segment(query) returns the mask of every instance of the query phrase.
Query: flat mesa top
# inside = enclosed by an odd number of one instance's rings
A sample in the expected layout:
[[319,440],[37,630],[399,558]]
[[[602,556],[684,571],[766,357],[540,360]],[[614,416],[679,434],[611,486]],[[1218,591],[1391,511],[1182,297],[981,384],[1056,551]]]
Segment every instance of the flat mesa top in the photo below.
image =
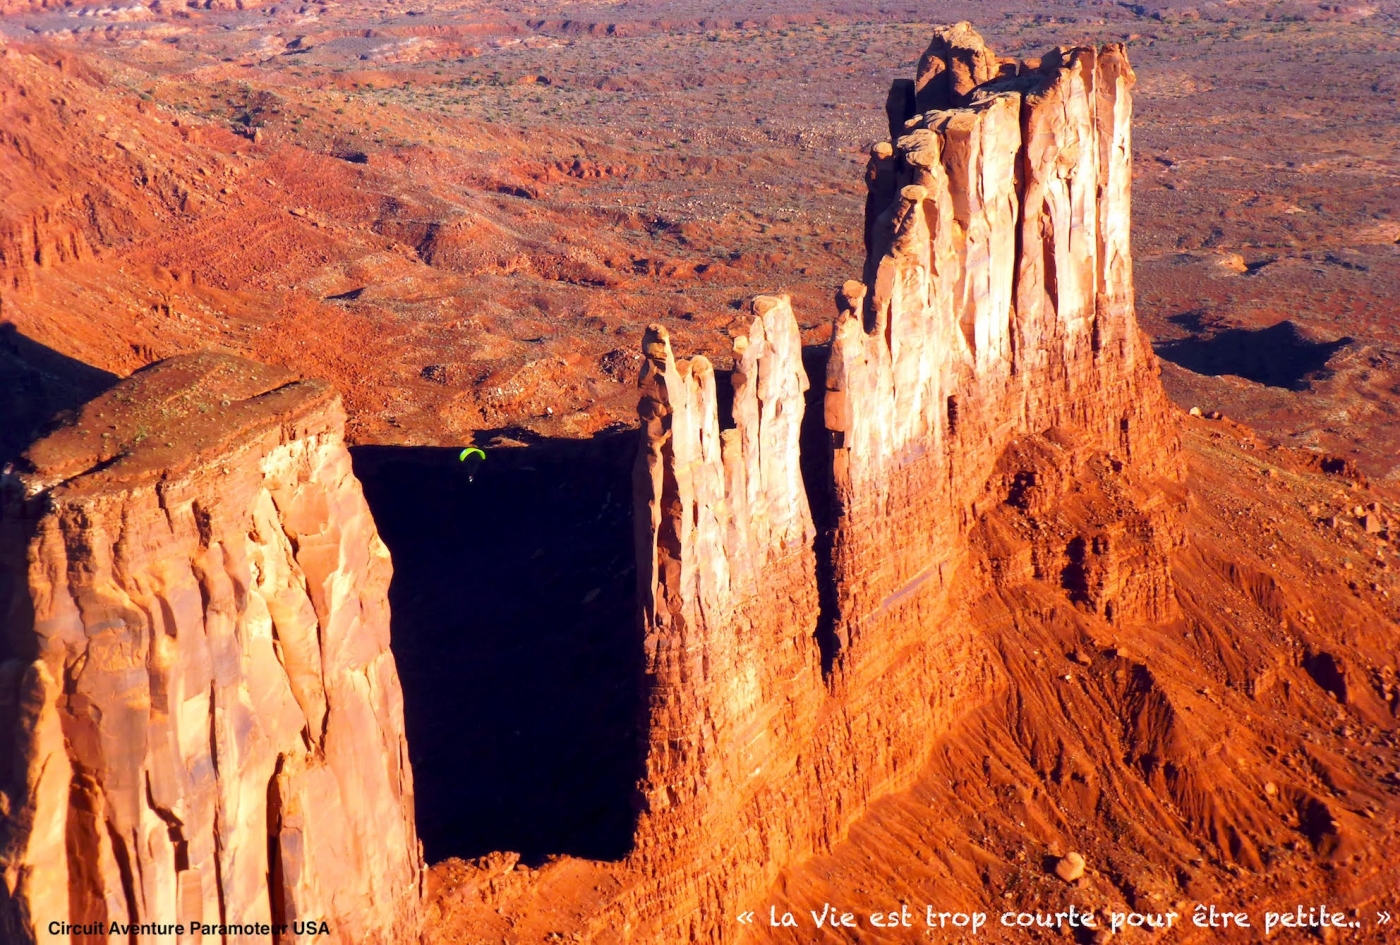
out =
[[177,473],[231,452],[271,430],[339,401],[334,391],[320,380],[298,380],[292,372],[235,356],[208,352],[170,358],[141,369],[83,406],[59,428],[32,445],[25,454],[22,476],[29,494],[60,489],[67,495],[126,489]]

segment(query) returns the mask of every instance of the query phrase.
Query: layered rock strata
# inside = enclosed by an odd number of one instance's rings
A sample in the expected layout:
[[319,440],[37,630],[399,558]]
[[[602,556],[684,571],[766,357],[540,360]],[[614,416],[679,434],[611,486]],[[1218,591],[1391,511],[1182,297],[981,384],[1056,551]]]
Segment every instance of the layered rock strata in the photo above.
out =
[[[189,926],[283,925],[279,942],[310,941],[293,923],[326,921],[334,942],[402,942],[415,935],[421,871],[399,682],[389,643],[389,556],[374,527],[343,441],[345,413],[332,390],[235,357],[200,355],[160,361],[87,404],[68,424],[30,448],[21,472],[5,476],[0,524],[4,634],[0,642],[0,828],[0,928],[5,942],[70,941],[49,923],[186,926],[186,935],[150,930],[111,939],[146,944],[194,941]],[[271,937],[236,931],[202,936],[205,941],[271,941]],[[107,936],[76,934],[71,941],[108,941]]]
[[[720,920],[756,894],[779,864],[830,848],[874,798],[909,784],[937,736],[997,691],[996,670],[977,629],[951,602],[979,512],[1005,498],[1001,479],[1010,476],[1018,496],[1034,493],[1036,472],[1008,473],[1019,437],[1066,446],[1144,481],[1179,478],[1178,449],[1153,355],[1135,325],[1129,240],[1131,69],[1121,45],[1058,49],[1035,65],[1000,62],[967,24],[938,30],[913,83],[896,83],[887,105],[899,137],[871,149],[864,280],[843,286],[825,375],[824,422],[829,442],[802,445],[826,451],[827,481],[803,485],[797,467],[804,378],[791,311],[780,301],[758,299],[755,327],[736,350],[734,429],[722,431],[713,371],[703,358],[677,364],[660,328],[648,332],[641,407],[645,440],[637,493],[640,563],[649,666],[651,736],[636,860],[644,875],[641,911],[697,941],[726,940],[740,929]],[[1081,576],[1080,604],[1111,620],[1166,620],[1175,608],[1165,552],[1179,539],[1165,515],[1144,512],[1128,539],[1115,533],[1079,536],[1041,554],[1063,559],[1041,565]],[[835,512],[824,541],[812,543],[806,487],[827,491]]]
[[[967,531],[999,456],[1020,436],[1048,432],[1082,450],[1100,450],[1145,476],[1176,475],[1176,448],[1151,351],[1134,322],[1129,231],[1130,210],[1130,124],[1133,75],[1121,46],[1055,50],[1036,69],[956,93],[967,106],[908,116],[903,137],[872,154],[872,194],[891,194],[885,208],[873,203],[867,281],[843,287],[826,378],[825,423],[831,435],[833,488],[839,513],[834,536],[836,685],[868,704],[857,717],[879,719],[878,701],[928,707],[907,720],[915,731],[937,731],[940,671],[967,641],[956,633],[940,645],[931,633],[948,581],[965,556]],[[876,794],[896,785],[922,753],[917,736],[880,749],[873,732],[853,742],[846,770]],[[959,62],[991,60],[991,53],[966,53],[981,40],[959,28],[957,46],[938,35],[925,59],[946,57],[945,73],[957,75]]]
[[[751,327],[734,342],[734,368],[724,381],[705,357],[676,361],[665,329],[653,324],[645,335],[640,408],[643,436],[635,473],[639,584],[649,696],[650,747],[643,786],[644,803],[634,859],[650,880],[638,892],[646,911],[663,910],[673,933],[703,941],[716,915],[745,893],[772,880],[781,864],[804,852],[804,812],[795,808],[785,786],[801,779],[802,752],[811,738],[822,693],[816,631],[815,530],[799,466],[799,439],[807,381],[798,328],[787,297],[755,299]],[[732,426],[721,427],[719,384],[732,389]],[[712,863],[713,869],[686,869],[686,865]]]

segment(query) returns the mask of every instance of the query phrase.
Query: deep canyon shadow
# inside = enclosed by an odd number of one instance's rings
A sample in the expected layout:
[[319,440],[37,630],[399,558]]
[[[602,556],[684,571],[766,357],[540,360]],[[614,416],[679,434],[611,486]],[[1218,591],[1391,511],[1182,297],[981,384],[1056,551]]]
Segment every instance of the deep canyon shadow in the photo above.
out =
[[414,774],[418,828],[429,861],[510,849],[534,863],[553,853],[614,860],[629,852],[635,819],[634,786],[641,773],[645,697],[641,643],[635,609],[631,471],[637,434],[631,431],[584,440],[539,440],[526,446],[492,449],[470,482],[454,448],[360,447],[351,451],[379,530],[393,555],[392,644],[404,688],[407,735]]
[[56,414],[75,409],[110,387],[117,379],[115,375],[60,353],[23,335],[11,324],[0,324],[0,465],[14,460],[37,438],[46,431]]
[[806,494],[816,530],[814,549],[819,609],[815,635],[821,657],[823,674],[830,675],[840,650],[835,621],[839,608],[834,558],[838,511],[832,480],[832,458],[831,435],[825,427],[824,403],[827,367],[830,351],[829,344],[805,346],[802,350],[803,365],[809,381],[800,433],[799,459]]
[[1309,340],[1292,321],[1284,321],[1264,329],[1225,328],[1217,331],[1203,324],[1199,313],[1188,313],[1168,319],[1198,333],[1189,338],[1160,342],[1154,346],[1158,356],[1195,373],[1209,376],[1234,375],[1268,386],[1298,391],[1307,389],[1309,378],[1325,370],[1326,364],[1333,354],[1353,341],[1349,336],[1329,342]]

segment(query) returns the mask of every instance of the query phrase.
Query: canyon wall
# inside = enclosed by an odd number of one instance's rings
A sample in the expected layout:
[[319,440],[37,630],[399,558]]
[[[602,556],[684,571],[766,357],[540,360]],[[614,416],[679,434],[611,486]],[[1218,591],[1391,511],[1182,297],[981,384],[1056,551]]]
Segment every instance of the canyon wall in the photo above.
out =
[[[873,149],[867,281],[843,286],[826,377],[825,422],[831,437],[832,481],[838,512],[833,544],[835,589],[833,690],[839,693],[850,741],[822,782],[829,793],[839,787],[840,826],[861,810],[866,799],[904,784],[955,703],[965,707],[975,688],[970,634],[946,620],[943,600],[967,550],[965,538],[1001,455],[1021,436],[1036,434],[1107,454],[1145,476],[1177,475],[1177,448],[1153,356],[1134,320],[1129,242],[1131,71],[1122,46],[1054,50],[1036,67],[1003,63],[1003,77],[951,94],[966,105],[908,116],[895,143]],[[937,35],[924,62],[944,56],[943,74],[958,76],[960,62],[981,63],[994,59],[971,31],[956,26]],[[888,706],[900,706],[898,739],[880,737],[893,721]]]
[[[733,429],[723,429],[714,372],[703,358],[677,363],[661,328],[648,332],[640,408],[645,436],[637,483],[638,545],[649,675],[651,736],[634,863],[647,878],[638,888],[640,912],[692,941],[726,941],[743,931],[729,918],[767,885],[781,864],[830,849],[875,798],[908,785],[942,731],[994,695],[998,683],[979,631],[951,602],[979,510],[1004,500],[1003,478],[1033,491],[1036,472],[1013,469],[1019,437],[1103,455],[1113,468],[1149,481],[1180,478],[1178,448],[1153,356],[1134,319],[1130,244],[1131,72],[1123,46],[1061,48],[1032,63],[998,60],[967,24],[938,30],[913,82],[896,82],[887,105],[895,140],[875,145],[868,168],[865,276],[840,290],[822,401],[827,442],[801,444],[822,451],[827,481],[803,484],[797,467],[804,375],[793,316],[783,300],[758,299],[751,333],[735,347]],[[1094,580],[1082,603],[1111,621],[1166,619],[1175,607],[1161,542],[1133,543],[1084,534],[1046,551]],[[1115,581],[1115,555],[1151,556],[1150,579]],[[805,495],[819,489],[834,512],[816,541]]]
[[731,426],[721,430],[717,373],[704,356],[676,362],[664,327],[652,325],[645,336],[640,409],[643,436],[635,477],[639,583],[649,695],[650,744],[642,788],[644,804],[633,858],[647,879],[637,891],[643,915],[666,914],[671,934],[704,941],[716,916],[757,885],[772,881],[781,865],[806,851],[804,812],[793,805],[787,786],[805,779],[803,752],[811,739],[823,696],[816,632],[815,530],[799,467],[799,438],[808,379],[802,365],[800,335],[787,297],[755,299],[751,328],[734,343]]
[[[6,942],[108,941],[106,934],[55,932],[50,923],[231,925],[325,921],[338,943],[398,943],[415,936],[421,871],[399,682],[389,643],[387,592],[392,567],[351,468],[340,401],[328,388],[240,358],[203,355],[170,359],[137,373],[83,407],[68,423],[30,448],[18,473],[6,469],[0,513],[0,600],[5,626],[0,643],[0,858],[0,929]],[[112,938],[145,944],[195,940],[157,931]],[[287,929],[279,942],[311,940]],[[233,933],[226,940],[269,940]]]

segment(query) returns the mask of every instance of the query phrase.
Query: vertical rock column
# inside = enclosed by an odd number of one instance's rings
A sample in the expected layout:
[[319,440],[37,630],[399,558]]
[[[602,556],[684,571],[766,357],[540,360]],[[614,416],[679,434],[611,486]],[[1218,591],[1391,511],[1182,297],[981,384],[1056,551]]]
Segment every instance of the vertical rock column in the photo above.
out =
[[1131,150],[1132,88],[1136,80],[1124,47],[1115,43],[1100,49],[1096,65],[1095,116],[1098,150],[1097,290],[1095,307],[1094,348],[1102,371],[1129,375],[1143,358],[1147,342],[1136,323],[1131,244],[1131,207],[1132,157]]
[[848,282],[838,297],[825,400],[838,514],[832,550],[835,609],[832,721],[819,733],[819,785],[829,834],[837,837],[872,798],[905,784],[940,730],[987,692],[975,626],[960,626],[947,601],[967,548],[966,538],[998,459],[1018,436],[1056,431],[1087,450],[1101,450],[1150,472],[1172,472],[1175,443],[1150,351],[1144,348],[1134,320],[1128,222],[1132,74],[1122,47],[1056,49],[1034,67],[1000,63],[970,26],[939,27],[919,67],[914,108],[892,142],[875,145],[868,171],[865,283]]
[[869,618],[888,612],[890,596],[953,562],[967,496],[958,490],[995,459],[989,431],[1001,431],[1019,420],[1006,395],[1012,371],[1020,135],[1020,95],[1008,92],[979,97],[967,108],[933,112],[912,118],[889,159],[877,150],[870,168],[872,202],[889,193],[889,204],[870,224],[871,254],[865,266],[870,285],[849,281],[841,292],[827,373],[826,423],[832,437],[836,499],[842,512],[836,538],[837,572],[842,602],[837,631],[841,647],[849,650]]
[[1031,418],[1063,409],[1079,387],[1097,383],[1096,373],[1087,371],[1096,306],[1099,208],[1098,195],[1098,137],[1095,88],[1097,51],[1088,47],[1054,51],[1043,58],[1042,74],[1022,99],[1022,207],[1016,305],[1018,371],[1037,380],[1027,388]]
[[799,756],[810,740],[822,691],[819,657],[814,637],[818,608],[812,549],[814,529],[799,469],[798,441],[807,384],[798,329],[787,298],[760,297],[753,302],[753,323],[734,343],[731,428],[720,420],[720,380],[707,358],[676,361],[665,329],[651,325],[645,336],[640,406],[643,439],[635,480],[640,590],[648,681],[650,737],[634,861],[647,877],[637,893],[639,914],[672,941],[716,941],[734,930],[722,917],[737,899],[770,882],[782,864],[805,852],[810,825],[783,787],[800,781]]
[[[908,785],[940,735],[1005,686],[960,585],[972,529],[998,496],[998,466],[1022,438],[1043,438],[1151,476],[1175,474],[1175,439],[1151,354],[1133,319],[1128,219],[1132,72],[1121,47],[1061,49],[1034,66],[997,60],[967,23],[938,29],[913,83],[896,82],[886,106],[895,137],[870,149],[863,281],[846,282],[839,294],[823,397],[836,517],[819,568],[808,549],[813,534],[797,469],[802,377],[795,325],[784,301],[759,299],[753,328],[735,347],[734,430],[721,430],[719,387],[708,361],[676,362],[662,328],[648,331],[640,408],[644,437],[637,482],[639,568],[651,692],[651,733],[635,861],[646,877],[638,910],[657,924],[631,928],[631,940],[723,941],[735,906],[751,907],[779,864],[832,848],[876,798]],[[1110,537],[1091,544],[1106,614],[1109,597],[1164,601],[1169,576],[1157,544]],[[1150,555],[1148,590],[1125,593],[1117,566],[1124,550]],[[821,670],[812,638],[823,601]]]
[[[1,929],[7,942],[70,941],[50,932],[49,922],[235,926],[324,920],[331,933],[316,940],[391,945],[415,936],[421,870],[399,682],[389,644],[389,556],[374,527],[343,441],[344,410],[330,389],[239,358],[202,354],[164,361],[133,376],[85,406],[71,423],[30,448],[27,470],[6,480],[0,522],[5,631],[0,647],[0,735],[11,750],[0,754]],[[155,930],[113,940],[173,944],[188,939]],[[234,932],[203,941],[267,941],[269,936]],[[311,941],[287,930],[278,941]]]

